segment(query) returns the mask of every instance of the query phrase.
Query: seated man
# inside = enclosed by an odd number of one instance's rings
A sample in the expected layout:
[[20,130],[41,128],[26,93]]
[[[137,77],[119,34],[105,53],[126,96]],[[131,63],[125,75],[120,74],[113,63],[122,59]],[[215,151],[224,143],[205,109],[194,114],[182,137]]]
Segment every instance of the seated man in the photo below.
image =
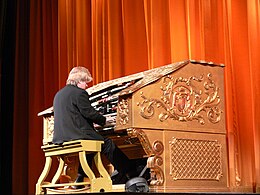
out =
[[[84,67],[77,66],[73,68],[70,72],[65,86],[55,94],[53,105],[54,109],[54,127],[53,144],[61,144],[66,141],[78,140],[82,139],[91,140],[102,140],[105,142],[103,143],[101,153],[104,154],[114,167],[116,171],[112,179],[113,184],[117,184],[124,183],[129,179],[127,175],[130,170],[130,162],[126,155],[117,147],[111,139],[105,138],[98,133],[94,128],[94,123],[103,126],[106,124],[106,118],[95,110],[91,105],[87,91],[86,93],[87,83],[92,82],[92,78],[90,72]],[[82,182],[85,175],[80,165],[79,168],[77,182]],[[92,160],[90,155],[87,159],[89,162]]]

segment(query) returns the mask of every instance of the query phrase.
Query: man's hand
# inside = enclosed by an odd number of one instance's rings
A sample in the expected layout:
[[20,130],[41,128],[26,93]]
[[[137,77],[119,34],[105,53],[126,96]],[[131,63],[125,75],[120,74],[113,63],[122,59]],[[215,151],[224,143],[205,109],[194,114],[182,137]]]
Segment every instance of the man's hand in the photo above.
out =
[[115,125],[116,121],[116,117],[114,116],[113,116],[108,115],[107,117],[106,115],[106,126],[107,126],[110,125],[108,126]]

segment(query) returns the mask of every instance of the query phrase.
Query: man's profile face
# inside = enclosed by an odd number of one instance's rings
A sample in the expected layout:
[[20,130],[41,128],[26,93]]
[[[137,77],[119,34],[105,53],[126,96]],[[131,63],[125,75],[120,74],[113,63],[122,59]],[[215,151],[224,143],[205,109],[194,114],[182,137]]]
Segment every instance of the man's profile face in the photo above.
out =
[[86,90],[88,86],[88,85],[86,81],[80,81],[77,85],[78,87],[84,90]]

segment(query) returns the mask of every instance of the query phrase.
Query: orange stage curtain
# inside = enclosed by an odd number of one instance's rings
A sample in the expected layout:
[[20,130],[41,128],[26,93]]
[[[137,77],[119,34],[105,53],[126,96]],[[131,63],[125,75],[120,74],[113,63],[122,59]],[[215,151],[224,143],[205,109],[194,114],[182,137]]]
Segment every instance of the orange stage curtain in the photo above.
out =
[[159,0],[31,0],[30,11],[30,39],[29,52],[30,56],[29,67],[29,110],[28,177],[29,193],[34,193],[35,185],[44,165],[44,155],[40,148],[42,143],[42,119],[37,117],[37,113],[51,106],[54,93],[64,86],[69,70],[74,66],[83,65],[90,69],[94,78],[93,84],[127,75],[179,61],[190,59],[211,61],[225,64],[225,83],[226,101],[227,135],[229,162],[229,181],[231,188],[236,191],[260,191],[260,126],[258,121],[260,117],[260,91],[259,87],[260,81],[260,54],[260,13],[259,0]]

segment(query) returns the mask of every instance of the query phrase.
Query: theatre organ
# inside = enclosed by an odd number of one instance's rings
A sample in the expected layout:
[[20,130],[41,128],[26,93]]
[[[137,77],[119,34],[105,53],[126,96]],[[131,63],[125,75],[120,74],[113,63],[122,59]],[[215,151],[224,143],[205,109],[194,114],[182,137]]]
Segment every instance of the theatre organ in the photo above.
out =
[[[101,83],[87,89],[92,106],[106,117],[108,122],[105,127],[95,126],[97,131],[103,135],[110,137],[127,156],[131,159],[145,159],[146,165],[149,171],[149,186],[151,191],[159,192],[220,191],[228,191],[227,155],[226,142],[225,109],[224,82],[224,65],[211,63],[211,62],[187,60],[175,63],[116,79]],[[52,107],[38,114],[44,118],[44,134],[43,144],[47,145],[52,141],[53,123],[53,112]]]

